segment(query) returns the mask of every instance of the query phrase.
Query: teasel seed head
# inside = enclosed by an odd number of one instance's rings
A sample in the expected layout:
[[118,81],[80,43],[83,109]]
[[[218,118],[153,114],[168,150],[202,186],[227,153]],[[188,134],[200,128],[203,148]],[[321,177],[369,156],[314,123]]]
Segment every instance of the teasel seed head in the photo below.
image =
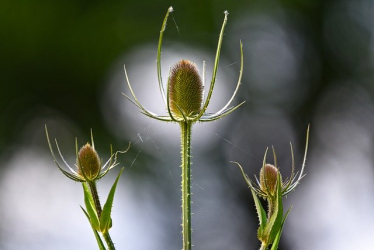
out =
[[201,111],[203,99],[203,85],[197,68],[195,64],[187,60],[181,60],[172,67],[170,72],[168,85],[169,89],[169,102],[170,110],[173,116],[178,119],[188,118],[192,118],[197,115]]
[[277,175],[280,174],[279,171],[275,166],[270,164],[266,164],[265,166],[261,168],[260,173],[260,186],[261,190],[269,196],[274,196],[277,188]]
[[89,181],[95,180],[98,175],[100,174],[101,168],[101,162],[97,153],[95,149],[88,143],[80,149],[78,153],[77,162],[77,174]]

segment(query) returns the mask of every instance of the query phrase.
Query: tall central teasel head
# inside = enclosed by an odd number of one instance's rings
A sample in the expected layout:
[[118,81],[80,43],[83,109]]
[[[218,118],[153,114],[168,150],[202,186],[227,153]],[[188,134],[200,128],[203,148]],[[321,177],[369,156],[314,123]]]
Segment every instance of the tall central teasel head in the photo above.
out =
[[170,110],[173,116],[177,119],[183,119],[184,117],[192,119],[196,116],[201,112],[203,97],[203,87],[201,79],[197,68],[195,64],[187,60],[181,60],[174,65],[171,70],[168,82],[169,90],[168,90]]
[[[168,115],[159,115],[152,112],[143,107],[136,97],[131,85],[125,67],[125,73],[128,86],[133,98],[125,94],[123,95],[139,108],[142,113],[154,119],[171,122],[204,122],[213,121],[221,118],[229,114],[243,104],[243,102],[235,106],[230,106],[240,86],[243,69],[243,55],[242,44],[240,41],[241,63],[239,77],[236,87],[231,97],[225,106],[215,113],[206,113],[212,95],[215,83],[224,31],[227,21],[228,11],[223,12],[225,15],[219,38],[210,86],[205,101],[203,99],[204,85],[205,87],[204,78],[200,77],[197,67],[195,64],[187,60],[181,60],[171,67],[166,90],[162,80],[161,69],[161,57],[163,34],[165,30],[167,21],[169,15],[173,10],[172,6],[168,10],[163,22],[160,33],[157,55],[157,71],[159,87],[162,97],[168,112]],[[205,62],[203,62],[203,76],[205,72]]]
[[[157,56],[157,71],[159,88],[168,113],[165,115],[158,115],[148,110],[142,106],[136,97],[129,81],[127,73],[125,68],[126,80],[133,99],[126,95],[126,98],[139,108],[142,113],[154,119],[170,122],[178,122],[181,128],[181,147],[182,161],[181,165],[182,171],[182,179],[181,183],[182,195],[182,224],[183,250],[190,250],[192,246],[191,237],[191,176],[190,172],[191,158],[191,138],[192,124],[198,121],[205,122],[217,120],[229,114],[243,104],[243,102],[236,106],[230,106],[240,86],[243,68],[243,56],[242,45],[240,42],[241,60],[241,67],[238,82],[233,94],[225,106],[215,113],[206,113],[213,91],[219,62],[219,58],[225,26],[227,22],[228,11],[224,12],[225,16],[219,38],[218,43],[212,77],[210,87],[205,101],[203,100],[204,84],[205,77],[200,77],[198,70],[195,64],[187,60],[182,60],[173,65],[170,70],[166,90],[162,81],[161,70],[161,54],[163,34],[165,30],[168,17],[174,8],[170,7],[167,12],[161,28]],[[205,72],[205,63],[203,63],[203,76]]]

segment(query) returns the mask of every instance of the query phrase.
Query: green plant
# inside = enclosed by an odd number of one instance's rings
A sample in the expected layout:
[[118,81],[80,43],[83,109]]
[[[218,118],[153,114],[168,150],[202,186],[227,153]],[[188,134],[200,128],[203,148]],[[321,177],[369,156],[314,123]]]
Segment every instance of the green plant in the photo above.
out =
[[[206,113],[213,91],[215,83],[224,31],[227,21],[228,11],[224,12],[225,16],[219,37],[212,77],[209,91],[205,103],[203,100],[204,76],[202,81],[195,64],[187,60],[181,60],[171,67],[166,90],[164,88],[161,75],[161,55],[163,34],[165,30],[169,13],[174,10],[171,6],[167,12],[162,25],[160,33],[157,55],[157,72],[160,91],[168,113],[167,115],[157,115],[142,106],[136,97],[132,88],[125,68],[126,79],[133,99],[125,95],[133,104],[139,108],[141,113],[151,118],[162,121],[179,123],[181,130],[181,156],[182,178],[181,187],[182,185],[182,225],[183,249],[187,250],[191,249],[191,194],[190,187],[191,145],[191,137],[192,125],[196,122],[207,122],[217,120],[229,114],[243,104],[243,102],[236,106],[230,106],[240,86],[243,68],[243,55],[242,44],[240,41],[241,61],[241,65],[238,83],[232,97],[222,109],[215,113]],[[202,69],[205,73],[205,62]]]
[[91,132],[91,144],[87,143],[78,152],[78,147],[77,138],[75,143],[76,151],[76,157],[75,170],[67,163],[61,153],[56,138],[55,142],[58,153],[61,159],[70,172],[63,169],[57,160],[51,145],[47,128],[47,126],[45,126],[46,135],[50,151],[54,161],[61,172],[66,176],[74,181],[82,183],[84,194],[84,201],[86,209],[82,207],[81,208],[89,221],[97,241],[100,250],[105,250],[106,249],[99,235],[99,231],[101,233],[107,245],[109,250],[115,250],[114,244],[109,233],[109,230],[112,226],[111,212],[116,188],[119,178],[124,170],[122,168],[115,181],[110,191],[103,208],[101,206],[96,184],[96,182],[107,174],[111,170],[118,165],[117,160],[117,154],[126,152],[127,150],[123,152],[119,151],[111,155],[104,165],[95,149],[92,131]]
[[[233,162],[238,165],[248,186],[250,187],[259,219],[260,223],[257,234],[258,238],[261,242],[261,246],[260,250],[266,250],[271,244],[271,250],[276,250],[278,247],[284,223],[291,209],[291,207],[283,217],[283,197],[287,195],[296,188],[300,181],[304,176],[304,171],[307,153],[309,136],[309,126],[308,126],[306,139],[306,143],[302,167],[300,173],[295,173],[294,155],[292,145],[290,142],[292,163],[291,172],[291,176],[284,181],[283,180],[280,172],[277,166],[277,156],[273,147],[274,166],[266,163],[266,158],[268,149],[266,149],[261,170],[259,175],[260,181],[256,178],[256,184],[247,176],[239,163]],[[267,201],[268,211],[267,215],[258,197],[259,196]]]

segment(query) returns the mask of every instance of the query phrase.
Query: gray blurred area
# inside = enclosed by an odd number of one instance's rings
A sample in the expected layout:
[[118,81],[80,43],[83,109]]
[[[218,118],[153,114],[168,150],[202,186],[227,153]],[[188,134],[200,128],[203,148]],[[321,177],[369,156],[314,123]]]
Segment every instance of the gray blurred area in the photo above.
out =
[[[243,41],[244,69],[242,83],[235,102],[247,101],[244,105],[232,114],[218,121],[194,125],[192,137],[193,245],[196,250],[238,250],[259,249],[260,243],[256,237],[258,222],[251,194],[239,170],[231,161],[239,162],[251,178],[258,175],[266,147],[275,147],[282,176],[289,176],[291,167],[290,141],[294,147],[296,167],[300,171],[304,152],[307,126],[311,126],[306,170],[300,186],[286,198],[285,209],[293,207],[285,225],[279,250],[331,250],[372,249],[374,193],[373,139],[374,135],[374,0],[365,0],[203,1],[90,1],[6,0],[0,2],[0,250],[79,249],[96,249],[94,235],[79,205],[84,205],[82,187],[62,175],[54,164],[48,148],[44,128],[46,123],[52,139],[56,138],[67,161],[73,165],[75,161],[75,137],[81,147],[90,140],[90,128],[94,135],[96,149],[103,160],[109,159],[111,144],[115,150],[125,150],[131,141],[130,151],[119,156],[120,165],[98,183],[100,198],[105,199],[120,167],[125,167],[114,201],[112,237],[118,249],[141,250],[173,250],[181,248],[180,168],[179,129],[177,124],[159,122],[144,116],[121,93],[129,94],[123,70],[124,63],[134,90],[145,107],[159,114],[166,113],[158,87],[156,69],[157,43],[162,21],[169,6],[174,6],[164,37],[162,60],[162,78],[166,81],[170,65],[181,59],[188,59],[196,63],[202,73],[203,60],[207,63],[206,82],[209,87],[219,33],[226,9],[230,14],[225,32],[215,90],[208,111],[217,111],[230,99],[239,75],[240,61],[239,40]],[[270,154],[267,159],[271,164],[273,160]]]

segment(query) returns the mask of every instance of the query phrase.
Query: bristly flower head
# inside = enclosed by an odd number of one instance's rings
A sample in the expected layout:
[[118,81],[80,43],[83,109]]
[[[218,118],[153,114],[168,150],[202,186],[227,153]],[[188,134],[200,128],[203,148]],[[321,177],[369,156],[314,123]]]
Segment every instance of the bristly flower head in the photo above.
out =
[[187,60],[181,60],[171,67],[166,90],[163,84],[161,74],[161,55],[163,34],[165,30],[169,13],[173,11],[172,6],[168,10],[161,28],[158,47],[157,60],[157,72],[160,91],[168,113],[167,115],[158,115],[148,110],[142,106],[136,97],[131,86],[125,67],[125,72],[127,83],[133,99],[124,94],[127,99],[128,99],[141,110],[142,113],[152,118],[163,121],[182,122],[189,122],[193,123],[198,121],[203,122],[213,121],[221,118],[229,114],[243,104],[243,102],[236,106],[230,106],[240,86],[243,68],[243,55],[242,44],[240,41],[241,60],[241,64],[238,82],[235,90],[231,98],[222,109],[215,113],[207,113],[206,111],[210,101],[214,87],[217,73],[224,30],[227,21],[228,11],[223,12],[225,15],[219,38],[211,82],[208,94],[205,101],[203,101],[203,95],[205,67],[205,62],[203,62],[203,75],[202,80],[195,64]]
[[101,170],[101,162],[97,153],[95,149],[88,143],[79,150],[76,164],[77,168],[77,174],[80,176],[84,177],[84,176],[89,180],[91,181],[95,179],[99,174]]
[[263,192],[268,194],[269,195],[275,195],[277,184],[278,173],[279,174],[280,174],[278,170],[275,166],[270,164],[266,164],[260,171],[260,188]]
[[60,157],[63,162],[70,172],[67,171],[62,168],[56,158],[53,150],[51,145],[47,129],[47,126],[45,126],[46,134],[49,147],[54,161],[59,169],[64,175],[73,180],[79,182],[90,182],[98,180],[105,176],[109,171],[119,164],[117,161],[117,153],[125,153],[128,149],[124,151],[117,151],[114,155],[111,151],[111,156],[103,166],[102,161],[99,156],[95,149],[92,131],[91,132],[91,144],[88,143],[81,148],[78,153],[78,144],[76,138],[76,165],[75,163],[76,171],[67,163],[62,155],[60,150],[56,138],[55,141],[56,147]]
[[170,110],[172,114],[175,118],[179,119],[183,118],[183,113],[187,117],[193,117],[197,115],[201,111],[203,98],[203,87],[200,75],[199,76],[198,70],[195,64],[187,60],[182,60],[173,66],[170,73],[168,85],[169,85],[169,89],[168,93],[170,102]]

